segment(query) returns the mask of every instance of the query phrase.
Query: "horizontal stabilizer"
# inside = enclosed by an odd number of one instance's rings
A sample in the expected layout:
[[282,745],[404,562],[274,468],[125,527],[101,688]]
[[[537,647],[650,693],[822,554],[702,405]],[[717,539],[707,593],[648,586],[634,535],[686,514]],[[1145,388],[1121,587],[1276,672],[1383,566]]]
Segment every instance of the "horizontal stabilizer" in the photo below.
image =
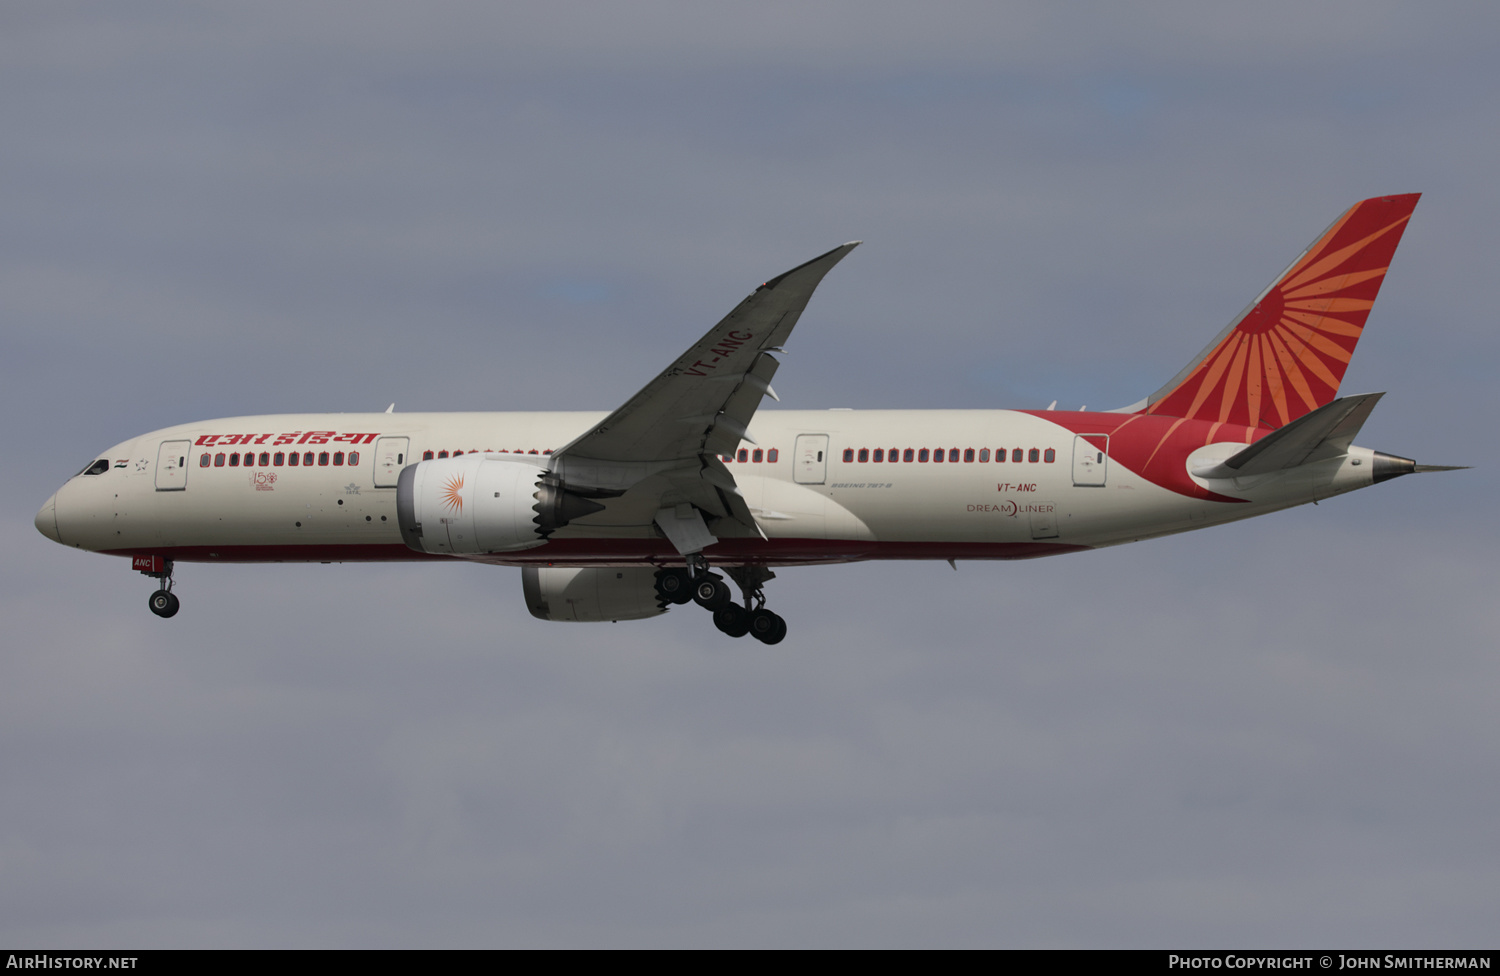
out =
[[1383,393],[1372,393],[1341,398],[1325,405],[1273,432],[1224,461],[1194,474],[1206,478],[1231,478],[1265,474],[1344,455]]

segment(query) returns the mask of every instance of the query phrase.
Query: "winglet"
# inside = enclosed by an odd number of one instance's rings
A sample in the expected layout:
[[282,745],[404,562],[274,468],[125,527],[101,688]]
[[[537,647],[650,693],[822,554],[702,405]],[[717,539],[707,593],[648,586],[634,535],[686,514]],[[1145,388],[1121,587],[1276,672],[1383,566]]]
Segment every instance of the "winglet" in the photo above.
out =
[[857,240],[845,243],[825,253],[771,279],[760,286],[757,290],[776,288],[782,281],[807,269],[826,261],[827,265],[820,270],[814,282],[814,286],[828,270],[862,242]]
[[1127,411],[1250,426],[1280,428],[1333,401],[1372,306],[1420,193],[1365,199],[1344,213],[1187,367],[1153,395]]

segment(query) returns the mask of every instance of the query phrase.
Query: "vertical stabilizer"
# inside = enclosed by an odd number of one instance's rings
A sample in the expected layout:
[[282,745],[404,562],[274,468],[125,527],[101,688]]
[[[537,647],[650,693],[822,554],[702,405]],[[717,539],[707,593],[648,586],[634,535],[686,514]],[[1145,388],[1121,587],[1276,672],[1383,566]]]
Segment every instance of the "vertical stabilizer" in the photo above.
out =
[[1260,296],[1209,345],[1202,355],[1132,412],[1276,429],[1334,400],[1348,364],[1395,251],[1420,194],[1365,199],[1344,213]]

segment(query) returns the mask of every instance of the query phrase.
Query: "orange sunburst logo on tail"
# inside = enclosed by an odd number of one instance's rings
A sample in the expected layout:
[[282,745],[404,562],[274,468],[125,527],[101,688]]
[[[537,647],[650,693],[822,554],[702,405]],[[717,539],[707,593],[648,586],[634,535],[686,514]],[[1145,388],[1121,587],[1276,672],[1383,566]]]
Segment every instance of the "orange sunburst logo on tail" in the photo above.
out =
[[442,496],[444,503],[455,511],[461,513],[463,506],[463,498],[460,492],[464,485],[464,479],[462,475],[456,475],[449,478],[445,484]]
[[1334,399],[1395,250],[1420,194],[1367,199],[1351,208],[1311,246],[1201,360],[1153,398],[1145,413],[1257,427],[1280,427]]

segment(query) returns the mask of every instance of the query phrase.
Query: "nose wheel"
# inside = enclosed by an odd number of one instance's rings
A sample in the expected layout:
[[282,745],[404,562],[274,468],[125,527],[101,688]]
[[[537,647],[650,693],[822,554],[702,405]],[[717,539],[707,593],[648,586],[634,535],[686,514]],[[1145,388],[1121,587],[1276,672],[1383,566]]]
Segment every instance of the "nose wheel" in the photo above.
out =
[[181,606],[177,596],[171,592],[173,581],[173,561],[156,555],[145,557],[135,557],[134,567],[144,575],[159,580],[159,588],[150,595],[148,605],[152,613],[163,618],[169,618],[175,615]]
[[171,617],[177,613],[180,606],[180,602],[177,596],[166,589],[160,589],[151,594],[149,601],[149,606],[152,612],[160,617],[167,618]]
[[657,572],[656,590],[663,607],[694,602],[710,612],[716,629],[734,639],[748,635],[767,645],[778,644],[787,635],[787,625],[783,618],[766,608],[762,584],[775,576],[765,567],[745,566],[728,568],[726,572],[743,592],[743,605],[733,601],[731,588],[718,573],[710,572],[705,561],[699,556],[688,569],[666,568]]

